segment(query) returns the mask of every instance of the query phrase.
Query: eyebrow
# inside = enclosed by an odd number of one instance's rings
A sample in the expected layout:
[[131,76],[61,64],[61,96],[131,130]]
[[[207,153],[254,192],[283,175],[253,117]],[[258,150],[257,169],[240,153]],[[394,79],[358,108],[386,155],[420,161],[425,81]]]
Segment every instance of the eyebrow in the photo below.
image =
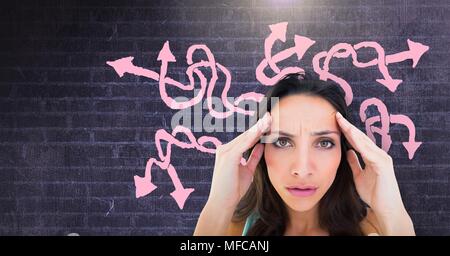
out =
[[[339,135],[340,133],[341,132],[330,130],[322,130],[324,131],[319,131],[310,133],[311,136],[320,136],[334,133]],[[282,131],[274,131],[269,134],[277,134],[289,137],[294,137],[296,136],[289,133]]]

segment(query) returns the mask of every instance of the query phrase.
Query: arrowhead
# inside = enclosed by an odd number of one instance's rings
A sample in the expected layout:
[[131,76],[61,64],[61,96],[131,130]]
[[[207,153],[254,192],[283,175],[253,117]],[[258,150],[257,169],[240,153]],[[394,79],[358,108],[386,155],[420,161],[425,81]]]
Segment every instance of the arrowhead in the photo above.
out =
[[193,188],[184,188],[180,189],[177,189],[171,193],[171,195],[175,200],[180,209],[183,209],[184,207],[185,202],[189,196],[194,190]]
[[377,82],[384,85],[386,87],[392,92],[395,92],[399,84],[402,83],[402,80],[398,79],[376,79]]
[[130,68],[134,67],[133,63],[132,62],[134,58],[135,57],[128,57],[123,58],[113,61],[107,61],[106,63],[114,68],[114,69],[119,76],[120,77],[122,77]]
[[275,38],[280,40],[283,42],[287,41],[286,40],[286,34],[288,22],[281,22],[283,23],[272,24],[274,25],[269,25],[271,32],[275,37]]
[[149,194],[157,188],[148,178],[142,177],[135,175],[134,178],[136,190],[136,198],[142,197],[147,195]]
[[415,42],[408,39],[407,40],[407,41],[409,49],[413,63],[412,67],[415,68],[415,67],[423,54],[429,50],[429,46],[424,45],[420,43]]
[[408,156],[410,160],[411,159],[413,158],[415,153],[418,148],[422,143],[423,142],[410,141],[412,142],[404,142],[402,143],[405,148],[408,152]]
[[295,35],[294,40],[295,44],[295,48],[297,53],[298,60],[300,60],[308,49],[313,45],[314,45],[316,41],[312,40],[309,38],[301,36]]
[[170,41],[166,41],[163,47],[159,53],[157,60],[159,61],[176,62],[175,56],[172,53],[170,49],[169,42]]

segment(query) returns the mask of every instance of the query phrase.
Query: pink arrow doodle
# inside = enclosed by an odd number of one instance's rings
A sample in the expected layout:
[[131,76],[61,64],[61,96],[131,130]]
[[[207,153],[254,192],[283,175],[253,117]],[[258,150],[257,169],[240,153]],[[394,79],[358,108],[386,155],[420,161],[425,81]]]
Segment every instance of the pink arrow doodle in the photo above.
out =
[[[390,76],[384,60],[385,57],[384,50],[377,42],[362,42],[352,46],[346,43],[340,43],[333,46],[328,52],[324,51],[317,54],[313,57],[313,67],[315,72],[319,75],[321,80],[327,81],[329,79],[337,83],[344,90],[345,94],[346,104],[349,106],[353,100],[353,93],[351,87],[347,81],[329,72],[329,66],[332,58],[346,58],[351,55],[354,66],[361,68],[369,67],[374,65],[378,65],[378,67],[383,76],[383,79],[377,79],[377,81],[387,87],[390,91],[394,92],[402,80],[394,79]],[[365,63],[358,61],[356,49],[370,47],[375,49],[378,54],[378,58]],[[325,58],[322,69],[320,66],[320,60]]]
[[[389,118],[389,114],[387,108],[384,103],[380,100],[376,98],[367,99],[361,103],[359,116],[360,115],[361,122],[365,122],[365,126],[367,133],[368,137],[376,144],[376,140],[373,133],[378,133],[382,139],[382,149],[386,152],[388,152],[392,142],[391,136],[389,135],[390,125]],[[380,116],[375,116],[368,118],[365,113],[370,105],[375,105],[380,113]],[[381,119],[381,128],[372,126],[375,122],[379,122]]]
[[265,40],[264,46],[265,52],[265,58],[267,61],[270,67],[276,73],[280,73],[281,71],[271,59],[272,55],[272,47],[276,40],[279,40],[283,42],[286,42],[286,34],[288,22],[283,22],[277,24],[269,25],[270,31],[271,29],[271,33]]
[[395,123],[402,124],[408,128],[409,134],[409,140],[406,142],[402,143],[406,150],[407,150],[409,159],[411,159],[414,157],[415,153],[418,148],[422,143],[422,142],[415,141],[416,132],[414,123],[412,122],[410,118],[404,115],[390,115],[390,119],[392,123]]
[[[186,72],[190,82],[188,85],[185,85],[176,81],[171,78],[166,76],[167,72],[168,64],[171,62],[176,62],[176,60],[170,49],[169,43],[170,42],[166,41],[158,56],[157,60],[161,61],[161,65],[159,77],[159,88],[162,100],[166,103],[166,105],[173,109],[184,109],[194,105],[200,102],[205,94],[207,80],[203,73],[197,68],[204,67],[208,67],[210,63],[202,61],[193,65],[192,64],[192,59],[188,57],[188,62],[190,65]],[[166,84],[170,84],[175,86],[183,90],[193,90],[195,82],[193,75],[194,72],[200,79],[200,90],[198,94],[192,99],[185,102],[178,102],[169,96],[168,95],[166,89]],[[190,53],[193,54],[192,50]]]
[[[296,35],[294,40],[295,44],[294,47],[289,48],[282,51],[273,56],[271,56],[273,46],[274,42],[278,39],[285,43],[286,37],[287,22],[282,23],[274,24],[269,26],[272,32],[266,39],[264,44],[265,52],[265,57],[256,68],[256,79],[264,85],[271,86],[275,84],[279,79],[287,74],[292,73],[304,73],[304,69],[297,67],[287,67],[282,70],[279,69],[276,64],[296,54],[299,61],[305,53],[315,42],[309,38]],[[264,72],[264,70],[268,66],[277,74],[274,76],[269,78]]]
[[112,67],[113,67],[117,74],[122,78],[125,73],[129,73],[135,75],[143,76],[152,79],[157,80],[159,79],[159,75],[155,72],[150,70],[135,66],[132,62],[134,58],[135,57],[126,57],[113,61],[107,61],[106,63]]
[[[237,97],[234,103],[236,105],[237,105],[241,102],[245,100],[251,100],[256,102],[260,102],[263,100],[264,96],[263,94],[252,92],[248,92],[250,93],[245,93]],[[249,113],[252,117],[254,115],[253,111]]]
[[405,61],[404,60],[410,59],[414,62],[413,63],[412,67],[415,68],[416,66],[423,54],[429,50],[429,46],[424,45],[420,43],[415,42],[409,39],[407,39],[407,45],[408,43],[409,50],[386,56],[386,65],[393,63]]
[[402,81],[398,79],[394,79],[390,76],[388,72],[387,65],[394,63],[400,62],[408,59],[412,59],[413,63],[412,67],[415,68],[422,55],[429,50],[429,47],[411,40],[407,39],[409,50],[390,55],[385,55],[384,49],[376,42],[364,42],[357,44],[353,47],[357,50],[363,47],[371,47],[375,49],[378,54],[378,58],[371,61],[366,64],[372,64],[366,66],[366,67],[378,64],[379,70],[383,74],[384,78],[375,80],[388,88],[391,92],[395,92],[398,86]]
[[[376,143],[375,138],[373,135],[375,132],[381,135],[382,139],[382,149],[387,152],[388,152],[392,142],[391,137],[389,134],[390,123],[396,123],[405,125],[409,131],[409,140],[402,143],[406,150],[407,150],[409,159],[413,158],[416,151],[422,142],[415,141],[415,137],[416,133],[414,124],[408,116],[402,115],[395,115],[389,114],[387,108],[384,103],[380,100],[376,98],[371,98],[366,100],[361,104],[360,111],[360,117],[362,121],[366,123],[366,130],[370,138]],[[380,113],[380,116],[374,116],[367,119],[365,112],[370,105],[375,105]],[[378,122],[381,120],[382,125],[381,128],[372,126],[374,122]]]
[[[394,79],[390,76],[385,59],[385,52],[383,48],[376,42],[363,42],[356,44],[354,47],[355,50],[359,50],[361,48],[365,48],[370,47],[374,49],[377,53],[377,59],[375,59],[369,62],[370,63],[374,63],[378,64],[378,67],[383,77],[382,79],[376,79],[377,82],[383,85],[387,88],[392,92],[395,92],[398,86],[402,81],[403,80],[398,79]],[[366,65],[363,67],[367,67],[370,65]]]
[[[199,49],[203,50],[207,57],[208,61],[201,61],[212,70],[212,76],[210,82],[207,89],[207,94],[206,98],[208,107],[210,115],[216,118],[226,118],[230,116],[235,113],[253,116],[254,115],[254,111],[242,109],[243,108],[236,107],[238,104],[237,100],[245,100],[254,101],[260,102],[264,95],[256,92],[251,92],[240,95],[236,101],[232,105],[228,100],[228,92],[231,87],[231,80],[232,80],[230,71],[226,67],[215,61],[215,58],[210,49],[205,45],[194,45],[189,48],[187,54],[187,63],[191,66],[193,62],[192,57],[195,50]],[[219,112],[214,109],[212,105],[213,92],[218,79],[218,75],[217,68],[224,74],[226,79],[224,87],[222,91],[221,97],[222,103],[229,111],[225,112]]]
[[[173,109],[184,109],[200,103],[202,99],[206,96],[209,112],[215,118],[225,118],[235,113],[253,116],[255,112],[237,107],[239,103],[246,100],[260,102],[265,95],[254,92],[242,93],[233,103],[229,102],[227,95],[231,87],[231,74],[228,69],[216,61],[210,49],[205,45],[193,45],[187,50],[186,59],[189,66],[185,71],[189,79],[189,84],[185,85],[167,76],[169,64],[177,61],[172,53],[167,40],[159,53],[157,60],[161,62],[160,73],[136,66],[132,63],[133,56],[105,62],[112,67],[121,78],[126,73],[146,77],[159,82],[159,88],[162,99],[166,105]],[[329,79],[338,83],[346,93],[345,97],[347,105],[351,104],[353,97],[352,88],[344,79],[330,73],[329,66],[332,58],[346,58],[350,55],[356,68],[364,68],[377,65],[383,78],[375,80],[394,92],[402,80],[392,78],[389,74],[387,65],[405,60],[412,59],[414,69],[422,56],[430,47],[407,39],[409,50],[386,56],[384,50],[377,42],[362,42],[353,46],[346,43],[335,44],[329,51],[323,51],[316,54],[313,59],[313,68],[323,81]],[[186,201],[194,188],[184,188],[179,178],[175,168],[171,163],[171,146],[175,145],[183,149],[195,149],[201,152],[215,153],[215,149],[207,148],[202,145],[210,141],[216,148],[222,144],[216,137],[204,136],[196,139],[190,129],[178,125],[171,134],[162,129],[158,130],[155,135],[155,143],[157,148],[159,160],[155,158],[149,158],[146,165],[144,177],[134,176],[136,188],[136,198],[148,195],[158,188],[152,183],[151,170],[154,164],[167,171],[176,189],[170,194],[182,210]],[[299,67],[286,67],[281,69],[276,65],[296,54],[300,61],[306,52],[316,42],[306,37],[294,35],[295,46],[272,55],[272,49],[277,39],[286,43],[287,21],[269,26],[271,32],[264,42],[264,58],[257,67],[255,71],[257,80],[267,86],[273,85],[283,76],[289,73],[303,73],[303,69]],[[376,98],[370,98],[362,103],[360,107],[360,118],[365,124],[368,136],[376,143],[374,133],[381,134],[383,150],[388,151],[392,143],[389,133],[390,123],[397,123],[405,125],[409,130],[409,140],[402,145],[407,149],[409,159],[413,158],[416,151],[422,143],[415,141],[415,128],[413,123],[406,115],[389,115],[388,111],[383,102]],[[183,90],[194,90],[196,82],[194,78],[194,73],[200,81],[200,92],[190,100],[182,102],[177,102],[167,94],[166,86],[171,85]],[[224,112],[216,111],[212,106],[213,91],[218,79],[218,71],[224,74],[225,80],[221,96],[221,101],[228,111]],[[365,63],[357,61],[357,50],[365,47],[371,47],[378,53],[377,58]],[[365,112],[370,105],[375,105],[381,115],[367,118]],[[193,63],[192,56],[198,50],[204,52],[208,59]],[[175,136],[180,133],[187,135],[189,142],[179,141]],[[208,68],[212,77],[208,80],[200,68]],[[269,66],[276,75],[269,77],[263,71]],[[168,142],[166,151],[164,152],[161,145],[162,140]],[[381,122],[381,127],[374,127],[375,122]],[[245,165],[246,161],[242,156],[241,164]],[[320,64],[323,59],[323,69]]]
[[[343,79],[330,73],[329,70],[329,65],[332,58],[346,58],[351,55],[355,67],[364,68],[377,65],[383,78],[375,80],[387,88],[392,92],[395,92],[397,88],[402,81],[401,79],[393,79],[390,75],[388,71],[387,65],[393,63],[403,61],[407,59],[413,59],[413,69],[421,57],[430,47],[414,42],[408,39],[409,50],[399,53],[385,56],[385,50],[376,42],[362,42],[357,44],[352,47],[350,44],[343,43],[337,44],[328,51],[320,52],[314,56],[313,63],[314,71],[320,75],[320,79],[327,81],[329,79],[340,85],[346,94],[346,102],[348,106],[352,103],[353,95],[350,85]],[[367,47],[374,48],[378,55],[377,58],[365,63],[358,61],[356,51]],[[323,68],[320,67],[320,60],[325,58]]]
[[[187,62],[190,66],[187,68],[186,73],[189,79],[189,84],[185,85],[167,76],[167,70],[170,62],[176,62],[176,57],[172,54],[168,41],[166,41],[158,56],[157,60],[161,62],[161,68],[159,74],[151,70],[136,66],[132,63],[133,57],[122,58],[115,61],[108,61],[107,64],[113,67],[120,77],[127,73],[146,77],[154,80],[159,81],[159,89],[162,99],[167,106],[173,109],[185,109],[197,104],[206,96],[207,103],[211,116],[218,118],[226,118],[235,113],[239,113],[252,116],[254,115],[254,111],[242,109],[236,106],[242,101],[247,100],[261,102],[263,95],[255,92],[251,92],[240,95],[234,103],[229,103],[227,95],[231,85],[231,74],[227,68],[216,62],[214,56],[210,50],[206,45],[193,45],[188,49],[186,57]],[[194,73],[200,80],[200,90],[196,96],[190,100],[183,102],[178,102],[167,94],[166,86],[169,85],[175,86],[183,90],[193,90],[195,86]],[[230,111],[224,112],[218,112],[213,107],[212,98],[215,85],[218,79],[218,75],[217,68],[225,74],[226,80],[224,88],[221,95],[222,104]],[[207,61],[203,60],[197,63],[193,63],[192,56],[196,50],[203,50],[207,57]],[[201,72],[200,68],[211,68],[212,77],[208,83],[205,75]]]
[[[184,149],[190,149],[194,148],[202,152],[211,153],[215,153],[215,149],[206,148],[203,145],[208,142],[213,143],[216,147],[222,144],[217,138],[208,136],[203,136],[197,139],[194,136],[190,130],[182,126],[176,126],[171,135],[162,129],[158,130],[155,135],[155,143],[157,147],[158,155],[161,160],[161,162],[154,158],[150,158],[147,162],[145,172],[145,176],[141,177],[137,175],[134,177],[136,189],[136,198],[138,198],[149,194],[157,188],[152,182],[151,171],[153,164],[157,164],[162,169],[166,169],[176,189],[171,194],[177,203],[180,209],[183,209],[184,204],[188,197],[194,190],[193,188],[184,188],[180,180],[174,167],[170,164],[171,150],[172,144]],[[188,138],[190,142],[184,142],[175,138],[178,133],[184,133]],[[164,154],[161,145],[161,140],[167,141],[166,155]]]
[[[335,56],[339,58],[345,58],[349,55],[355,56],[356,53],[350,44],[344,43],[339,43],[331,48],[329,52],[320,52],[313,57],[313,67],[314,71],[318,74],[320,79],[326,81],[329,79],[337,83],[343,90],[345,94],[345,100],[348,107],[353,100],[353,92],[351,87],[349,83],[345,80],[329,72],[329,66],[331,59]],[[320,68],[320,60],[324,58],[323,68]],[[344,50],[343,52],[339,52],[340,50]]]
[[[216,63],[217,66],[222,72],[225,76],[225,84],[221,96],[222,104],[229,110],[226,112],[218,112],[213,108],[212,104],[213,92],[215,87],[215,83],[208,87],[207,96],[208,101],[207,101],[209,112],[212,117],[219,118],[226,118],[230,116],[235,113],[239,113],[241,114],[253,116],[255,112],[251,110],[247,110],[237,107],[236,100],[233,104],[229,102],[227,98],[228,92],[231,86],[231,80],[232,80],[230,71],[225,67],[219,63]],[[257,99],[261,100],[264,96],[262,94],[251,92],[250,94],[246,94],[239,96],[245,100],[252,100]]]
[[[263,94],[252,92],[241,94],[233,103],[229,103],[227,95],[231,85],[231,74],[227,68],[216,62],[213,54],[206,45],[192,45],[188,50],[186,56],[187,63],[191,66],[187,67],[186,73],[189,78],[189,84],[185,85],[167,76],[167,70],[170,62],[176,62],[176,58],[171,52],[169,43],[167,40],[159,53],[157,60],[161,62],[161,66],[159,74],[154,71],[135,66],[132,62],[134,57],[127,57],[112,61],[108,61],[107,64],[113,67],[117,74],[121,77],[126,73],[143,76],[154,80],[159,81],[159,88],[162,99],[166,105],[173,109],[184,109],[200,103],[206,93],[206,98],[211,115],[216,118],[225,118],[235,113],[240,113],[246,115],[254,115],[255,111],[247,110],[237,107],[240,102],[247,100],[260,102],[263,98]],[[171,150],[171,145],[174,144],[184,149],[190,148],[194,148],[202,152],[214,153],[215,149],[209,149],[202,146],[205,142],[212,142],[216,147],[222,143],[214,137],[200,137],[197,142],[189,129],[182,126],[177,126],[171,135],[163,130],[158,130],[155,137],[158,154],[161,161],[151,157],[147,162],[144,177],[135,176],[136,194],[137,198],[150,194],[157,188],[152,182],[151,169],[154,164],[167,171],[176,189],[171,193],[181,210],[189,195],[195,190],[192,188],[184,188],[179,178],[175,168],[170,162]],[[193,90],[195,86],[194,73],[200,80],[200,91],[193,99],[183,102],[177,102],[167,94],[166,86],[169,85],[175,86],[183,90]],[[218,78],[218,70],[222,71],[226,78],[225,84],[221,96],[222,103],[229,110],[226,112],[219,112],[213,109],[211,100],[213,91]],[[196,50],[201,50],[207,55],[207,60],[202,60],[197,63],[193,63],[192,57]],[[176,134],[180,132],[186,134],[190,140],[190,143],[185,143],[180,141],[175,138]],[[210,68],[212,76],[208,84],[208,80],[200,70],[200,68]],[[161,147],[161,140],[167,140],[169,143],[165,156]],[[241,163],[246,164],[245,158],[241,158]]]

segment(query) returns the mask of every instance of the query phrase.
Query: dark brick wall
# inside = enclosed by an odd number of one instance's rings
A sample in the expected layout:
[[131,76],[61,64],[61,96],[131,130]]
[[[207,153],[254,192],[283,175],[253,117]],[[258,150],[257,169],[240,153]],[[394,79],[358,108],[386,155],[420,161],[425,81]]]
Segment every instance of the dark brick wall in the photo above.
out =
[[[349,1],[232,1],[221,3],[210,1],[22,1],[0,9],[0,235],[65,235],[73,231],[83,235],[191,235],[199,213],[208,195],[214,160],[214,155],[196,151],[173,148],[172,161],[184,185],[195,188],[181,211],[169,194],[174,188],[165,171],[153,170],[154,182],[159,188],[150,195],[136,200],[133,175],[143,175],[147,158],[156,154],[154,135],[157,129],[163,128],[170,132],[170,118],[176,112],[162,103],[156,81],[131,75],[120,78],[105,62],[132,55],[136,64],[159,72],[158,52],[167,39],[177,60],[169,72],[172,77],[184,80],[186,50],[190,45],[204,43],[210,48],[219,62],[231,70],[233,77],[231,97],[253,90],[266,91],[256,81],[255,68],[264,57],[264,40],[269,34],[268,25],[288,21],[288,41],[296,34],[311,38],[317,42],[297,65],[311,71],[313,55],[341,42],[354,44],[363,41],[377,41],[389,54],[405,50],[407,38],[431,47],[414,70],[408,60],[390,66],[390,74],[404,81],[394,94],[374,84],[379,72],[375,69],[355,69],[348,59],[335,62],[333,69],[352,85],[355,97],[352,110],[356,119],[359,104],[366,98],[375,97],[382,99],[393,113],[408,115],[415,123],[418,140],[424,142],[410,161],[400,142],[408,139],[408,131],[403,127],[391,129],[393,144],[389,152],[394,158],[396,173],[406,206],[420,235],[450,235],[449,157],[450,143],[449,87],[450,3],[446,1],[375,1],[371,0]],[[235,135],[214,134],[225,143]]]

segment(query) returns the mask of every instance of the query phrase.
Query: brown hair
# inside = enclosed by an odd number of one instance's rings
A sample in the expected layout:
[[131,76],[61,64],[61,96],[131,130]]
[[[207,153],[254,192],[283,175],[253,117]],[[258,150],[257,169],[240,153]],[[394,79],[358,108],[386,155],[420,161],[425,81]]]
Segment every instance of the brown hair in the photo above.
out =
[[[367,213],[366,206],[357,193],[353,179],[352,172],[345,156],[347,151],[352,148],[342,134],[341,139],[341,147],[342,157],[334,181],[319,203],[319,223],[322,228],[328,231],[330,235],[363,235],[359,224]],[[240,201],[233,215],[233,221],[244,221],[252,212],[257,212],[259,217],[249,230],[247,235],[283,235],[285,231],[288,217],[287,211],[283,201],[270,182],[267,171],[267,167],[263,156],[257,166],[254,179],[247,192]],[[267,106],[259,108],[271,112],[271,98],[276,97],[280,100],[287,95],[302,94],[321,97],[326,100],[349,121],[349,114],[342,89],[337,85],[317,79],[312,79],[309,74],[289,74],[275,84],[266,94]],[[252,147],[244,154],[247,159],[254,147]],[[265,113],[258,113],[259,117]]]

